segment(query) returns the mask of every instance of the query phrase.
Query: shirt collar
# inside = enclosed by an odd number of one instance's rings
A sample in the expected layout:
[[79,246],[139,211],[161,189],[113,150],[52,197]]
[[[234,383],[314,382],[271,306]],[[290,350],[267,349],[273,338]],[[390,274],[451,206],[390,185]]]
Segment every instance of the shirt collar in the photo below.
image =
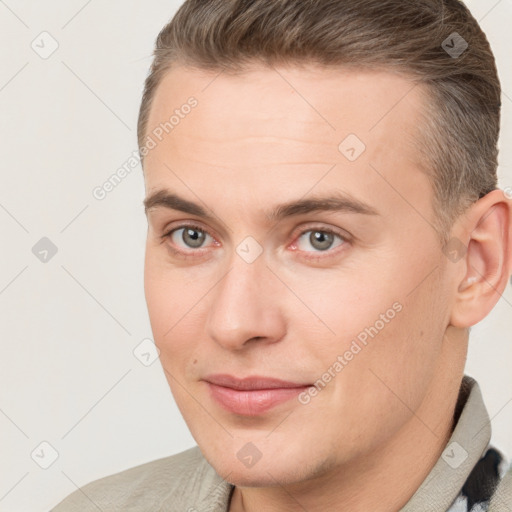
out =
[[442,454],[422,484],[400,512],[437,512],[448,509],[456,498],[471,472],[484,453],[491,439],[491,423],[484,403],[479,385],[472,377],[464,375],[459,392],[454,418],[456,424],[451,436]]

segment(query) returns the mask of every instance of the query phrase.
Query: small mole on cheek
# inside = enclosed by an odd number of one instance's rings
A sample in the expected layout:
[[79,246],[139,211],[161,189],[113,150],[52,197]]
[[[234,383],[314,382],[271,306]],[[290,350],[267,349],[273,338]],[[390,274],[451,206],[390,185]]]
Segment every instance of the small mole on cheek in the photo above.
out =
[[423,332],[421,329],[419,334],[421,338],[422,337],[424,333]]
[[193,362],[193,364],[196,364],[197,363],[197,359],[196,358]]

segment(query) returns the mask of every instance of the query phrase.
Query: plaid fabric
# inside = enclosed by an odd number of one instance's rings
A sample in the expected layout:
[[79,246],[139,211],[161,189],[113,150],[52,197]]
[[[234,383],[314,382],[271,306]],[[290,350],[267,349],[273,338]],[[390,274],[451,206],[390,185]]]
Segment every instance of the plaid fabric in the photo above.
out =
[[490,499],[494,493],[499,482],[506,474],[508,464],[505,457],[502,452],[489,445],[484,455],[478,462],[473,469],[462,488],[460,493],[447,512],[487,512]]

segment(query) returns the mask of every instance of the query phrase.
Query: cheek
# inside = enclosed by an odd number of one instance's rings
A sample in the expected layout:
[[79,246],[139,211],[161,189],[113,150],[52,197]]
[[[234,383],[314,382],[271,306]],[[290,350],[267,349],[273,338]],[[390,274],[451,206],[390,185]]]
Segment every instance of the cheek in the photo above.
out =
[[[162,261],[160,255],[147,252],[145,262],[144,283],[145,295],[151,327],[155,343],[160,352],[160,360],[173,394],[177,393],[177,402],[181,394],[180,382],[183,385],[185,379],[195,378],[197,372],[195,361],[201,359],[200,354],[201,344],[204,340],[204,319],[199,317],[202,313],[201,302],[209,285],[202,286],[198,284],[194,286],[190,283],[201,283],[201,279],[192,279],[180,269],[172,269]],[[174,375],[177,380],[172,379]]]
[[[377,276],[367,272],[356,272],[310,277],[302,281],[308,283],[307,288],[297,280],[293,285],[299,296],[304,297],[309,309],[315,313],[316,318],[310,315],[294,316],[309,345],[311,360],[317,360],[318,379],[322,377],[322,373],[330,371],[335,374],[333,390],[337,395],[338,399],[344,401],[342,395],[356,402],[365,396],[360,406],[371,411],[373,407],[384,407],[397,402],[397,394],[412,408],[418,406],[434,372],[441,353],[444,330],[442,323],[443,305],[439,298],[440,286],[438,273],[431,274],[430,280],[413,291],[417,281],[430,272],[435,264],[425,264],[423,269],[404,267],[403,263],[391,260],[367,266],[380,269]],[[345,360],[340,364],[336,364],[339,355]]]
[[165,268],[159,260],[148,251],[145,259],[144,283],[145,297],[152,331],[155,343],[161,352],[160,358],[163,364],[173,360],[170,355],[177,353],[187,345],[181,347],[176,345],[177,340],[183,340],[183,336],[177,337],[176,334],[184,323],[192,300],[188,291],[187,287],[181,286],[181,282],[174,273]]
[[166,261],[163,248],[147,248],[146,253],[144,271],[144,287],[147,306],[153,332],[155,336],[162,340],[162,336],[172,329],[191,307],[189,303],[193,300],[191,286],[185,286],[183,278],[179,270],[171,267]]
[[[423,317],[423,308],[418,304],[404,301],[403,308],[383,329],[373,336],[368,335],[367,344],[358,343],[360,349],[333,380],[332,392],[325,395],[326,401],[333,405],[328,409],[330,418],[324,418],[326,424],[336,424],[336,418],[343,418],[345,424],[343,429],[332,435],[341,436],[340,442],[349,442],[357,446],[363,438],[365,446],[377,445],[397,431],[421,405],[435,373],[441,350],[442,336],[431,327],[432,323],[431,319]],[[351,342],[351,338],[343,338],[339,344],[345,349]],[[330,360],[335,361],[340,351],[333,351]]]
[[[391,286],[376,282],[365,273],[352,269],[325,270],[324,272],[311,272],[306,269],[302,274],[296,274],[293,279],[287,281],[298,297],[302,299],[303,304],[296,302],[294,312],[290,312],[293,319],[292,324],[295,332],[301,332],[318,354],[322,354],[331,359],[349,350],[353,341],[357,340],[362,347],[375,336],[380,337],[382,332],[387,331],[392,323],[398,321],[401,314],[397,309],[401,309],[398,292]],[[325,359],[324,364],[330,360]]]
[[[368,338],[367,345],[358,356],[358,362],[354,365],[353,378],[350,383],[353,393],[360,393],[359,386],[365,386],[369,391],[362,395],[368,400],[367,407],[375,406],[392,409],[406,413],[405,404],[409,410],[416,410],[420,405],[439,365],[442,352],[445,327],[442,322],[443,308],[442,302],[438,298],[438,287],[428,285],[411,294],[410,291],[396,293],[402,309],[377,332],[371,329],[375,336]],[[384,324],[375,322],[372,326],[379,328]],[[370,330],[365,329],[365,333],[369,334]]]

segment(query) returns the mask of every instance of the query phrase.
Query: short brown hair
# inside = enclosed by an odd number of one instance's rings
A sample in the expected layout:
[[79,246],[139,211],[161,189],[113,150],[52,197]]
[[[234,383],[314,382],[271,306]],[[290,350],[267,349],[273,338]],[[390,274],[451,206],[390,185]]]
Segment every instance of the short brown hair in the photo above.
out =
[[[457,0],[187,0],[157,36],[152,65],[145,83],[137,127],[139,148],[143,145],[151,103],[159,83],[172,66],[179,64],[206,70],[240,73],[251,64],[291,64],[312,63],[328,66],[349,66],[355,68],[388,69],[405,75],[426,86],[428,98],[422,110],[422,121],[415,145],[424,159],[424,170],[429,175],[434,191],[435,228],[445,243],[454,220],[479,198],[497,188],[498,142],[500,125],[501,89],[494,57],[487,38],[465,5]],[[459,55],[453,55],[447,50],[455,45],[453,37],[469,46]]]

